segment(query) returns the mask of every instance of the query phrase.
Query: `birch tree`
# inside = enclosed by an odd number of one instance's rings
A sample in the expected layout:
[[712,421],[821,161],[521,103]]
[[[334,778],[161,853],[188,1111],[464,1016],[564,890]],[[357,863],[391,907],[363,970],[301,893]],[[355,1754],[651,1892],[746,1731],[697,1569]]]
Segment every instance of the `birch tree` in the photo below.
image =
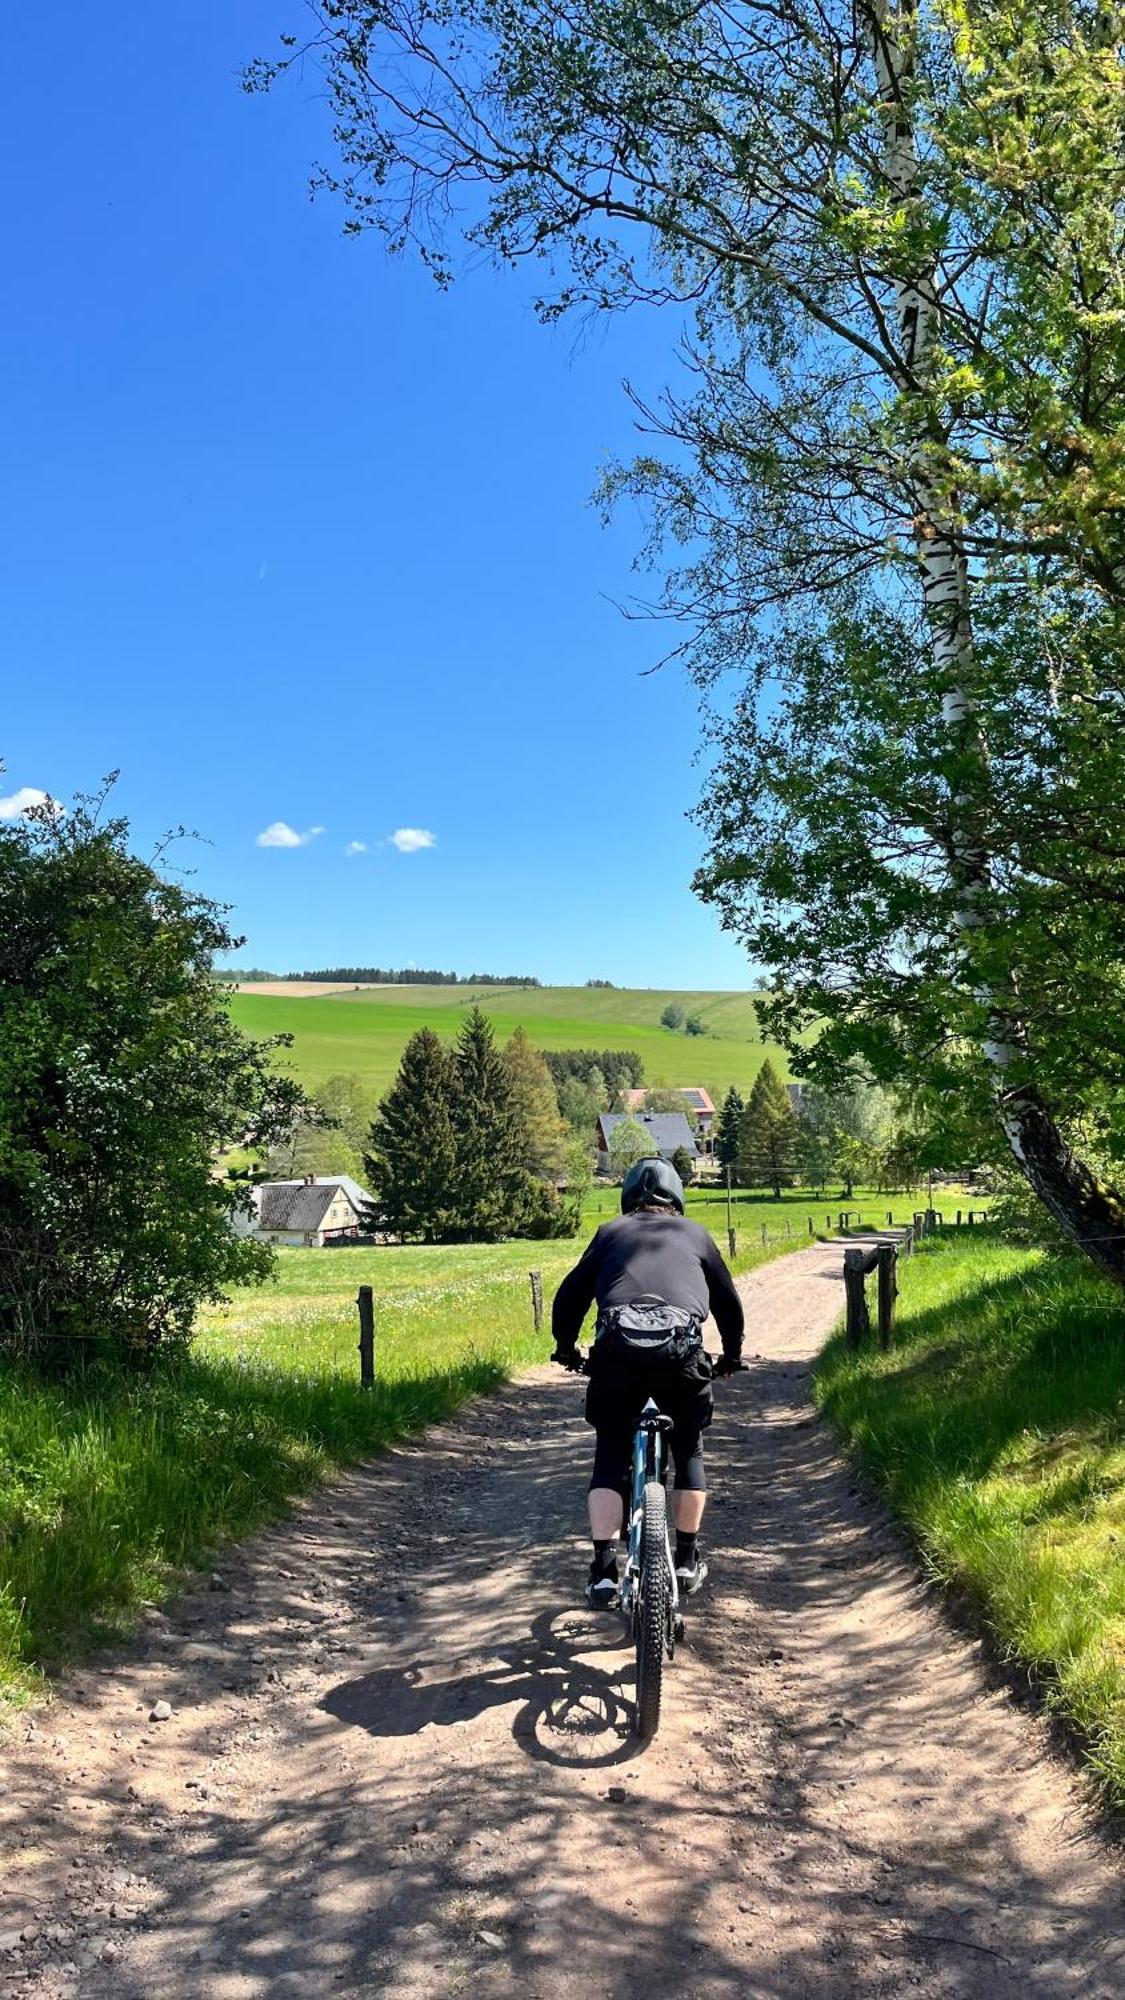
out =
[[[1062,590],[1115,610],[1125,587],[1125,480],[1120,435],[1125,379],[1121,230],[1125,113],[1117,17],[1063,0],[1011,10],[879,0],[762,0],[684,5],[654,0],[322,0],[309,41],[250,74],[257,87],[298,62],[321,65],[334,110],[337,161],[321,178],[346,201],[350,229],[381,228],[396,248],[413,243],[444,284],[458,233],[507,263],[532,254],[546,261],[542,314],[660,302],[694,315],[689,357],[698,393],[644,414],[677,448],[671,460],[652,455],[619,476],[652,499],[657,533],[681,544],[663,605],[688,621],[684,649],[703,682],[734,661],[754,694],[768,654],[785,687],[792,672],[763,641],[801,615],[814,636],[847,600],[894,614],[911,632],[907,668],[924,703],[937,801],[922,824],[950,921],[937,986],[956,997],[959,1028],[979,1059],[1001,1131],[1032,1186],[1072,1236],[1120,1278],[1125,1210],[1068,1145],[1044,1090],[1026,996],[995,950],[998,916],[993,763],[984,725],[977,623],[991,592]],[[729,850],[712,882],[735,908],[738,888]],[[905,853],[897,893],[908,898],[915,865]]]

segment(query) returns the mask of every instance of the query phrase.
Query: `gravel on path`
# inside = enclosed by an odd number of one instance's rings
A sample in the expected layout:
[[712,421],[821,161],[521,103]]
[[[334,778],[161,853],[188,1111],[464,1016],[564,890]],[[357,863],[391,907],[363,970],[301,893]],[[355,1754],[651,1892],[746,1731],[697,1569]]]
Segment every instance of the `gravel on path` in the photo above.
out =
[[643,1749],[629,1731],[633,1665],[618,1622],[582,1606],[584,1493],[589,1445],[575,1380],[543,1367],[301,1504],[285,1523],[243,1545],[124,1649],[93,1659],[5,1745],[0,1820],[0,1997],[176,2000],[336,1994],[403,2000],[471,1991],[485,2000],[663,2000],[663,1996],[927,1996],[1116,2000],[1125,1988],[1122,1868],[1039,1722],[990,1679],[977,1648],[953,1631],[871,1499],[863,1495],[810,1404],[810,1362],[841,1309],[841,1248],[818,1245],[744,1279],[752,1373],[720,1386],[708,1453],[712,1490],[706,1537],[713,1575],[668,1677],[661,1733]]

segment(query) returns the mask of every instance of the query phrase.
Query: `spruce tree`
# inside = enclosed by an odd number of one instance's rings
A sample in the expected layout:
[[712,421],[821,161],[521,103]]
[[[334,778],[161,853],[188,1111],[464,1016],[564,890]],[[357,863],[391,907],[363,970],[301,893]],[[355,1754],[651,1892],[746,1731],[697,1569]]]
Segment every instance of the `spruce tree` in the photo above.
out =
[[768,1058],[763,1061],[739,1125],[738,1173],[741,1179],[751,1186],[769,1185],[777,1199],[783,1186],[792,1182],[797,1150],[797,1123],[787,1091]]
[[533,1046],[522,1027],[517,1027],[503,1050],[502,1059],[507,1073],[514,1106],[522,1123],[525,1139],[525,1164],[534,1173],[547,1180],[555,1181],[565,1174],[569,1134],[560,1113],[556,1090],[542,1053]]
[[450,1056],[432,1029],[421,1029],[406,1044],[396,1080],[378,1107],[371,1128],[365,1168],[375,1200],[373,1219],[377,1225],[430,1243],[447,1237],[455,1226],[458,1164],[450,1108],[454,1067]]
[[453,1056],[451,1113],[456,1161],[456,1227],[458,1235],[473,1240],[491,1240],[520,1230],[530,1191],[526,1157],[527,1139],[509,1075],[488,1020],[478,1007],[472,1009],[461,1030]]
[[716,1125],[715,1152],[721,1166],[735,1168],[739,1156],[739,1123],[745,1108],[744,1101],[736,1086],[731,1085],[722,1103]]

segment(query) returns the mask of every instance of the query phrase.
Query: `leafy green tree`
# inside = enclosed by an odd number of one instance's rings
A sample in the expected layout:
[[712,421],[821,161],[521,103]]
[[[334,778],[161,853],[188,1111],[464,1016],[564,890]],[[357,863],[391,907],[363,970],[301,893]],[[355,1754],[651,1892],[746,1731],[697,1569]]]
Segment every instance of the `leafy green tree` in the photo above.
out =
[[353,1073],[338,1073],[317,1088],[306,1113],[297,1119],[287,1137],[271,1149],[264,1160],[265,1171],[272,1177],[285,1178],[345,1174],[357,1179],[363,1177],[363,1157],[372,1118],[371,1097],[361,1077]]
[[697,1014],[688,1014],[684,1022],[684,1031],[690,1037],[700,1037],[707,1033],[706,1025],[702,1017]]
[[797,1118],[797,1158],[799,1170],[811,1186],[823,1187],[829,1178],[841,1179],[844,1198],[850,1201],[856,1184],[874,1181],[878,1176],[880,1149],[890,1130],[889,1107],[884,1093],[876,1088],[853,1083],[828,1089],[809,1083],[803,1087]]
[[651,1135],[640,1122],[632,1118],[624,1118],[614,1128],[610,1136],[609,1152],[612,1172],[622,1178],[637,1160],[654,1155],[655,1151]]
[[338,1134],[341,1143],[357,1162],[361,1159],[373,1112],[371,1093],[361,1077],[355,1073],[336,1073],[329,1077],[315,1092],[315,1100],[332,1124],[332,1130]]
[[624,1087],[640,1087],[644,1081],[644,1061],[635,1051],[609,1050],[569,1049],[542,1052],[557,1089],[568,1077],[575,1077],[588,1084],[597,1070],[597,1085],[608,1093],[603,1109]]
[[[835,1015],[855,1000],[834,1052],[892,1022],[884,1067],[936,1012],[948,1087],[985,1101],[1023,1174],[1064,1229],[1117,1278],[1125,1277],[1125,1206],[1076,1152],[1084,1110],[1113,1090],[1114,1070],[1099,1069],[1085,1098],[1053,1077],[1082,1074],[1081,1027],[1045,1036],[1067,1013],[1053,970],[1077,961],[1044,922],[1010,945],[1012,899],[1043,917],[1035,855],[1050,854],[1049,892],[1061,882],[1070,827],[1077,820],[1072,889],[1120,865],[1115,798],[1095,776],[1118,696],[1116,626],[1125,603],[1125,319],[1105,306],[1125,281],[1125,95],[1116,16],[1086,8],[895,10],[882,0],[823,8],[795,0],[735,17],[719,5],[643,11],[631,0],[432,0],[334,0],[312,38],[328,81],[351,225],[419,242],[442,281],[449,270],[437,218],[466,218],[469,237],[507,262],[527,253],[569,263],[569,278],[543,312],[692,297],[698,308],[689,400],[669,399],[662,420],[676,448],[665,465],[651,452],[615,481],[652,501],[657,529],[694,554],[669,580],[665,607],[695,621],[694,668],[706,681],[731,663],[752,673],[740,713],[751,726],[771,633],[777,633],[785,689],[807,698],[789,662],[796,639],[814,646],[848,594],[860,636],[879,612],[901,617],[916,654],[901,692],[927,750],[933,793],[916,800],[903,769],[886,838],[872,845],[884,886],[858,914],[879,947],[858,988],[838,978]],[[995,800],[1019,774],[996,745],[1024,707],[997,703],[988,673],[989,621],[1026,615],[1037,683],[1061,661],[1060,729],[1074,760],[1052,790],[1061,819],[1041,815],[1027,853]],[[792,919],[769,842],[744,862],[720,836],[703,884],[766,934]],[[1111,627],[1108,655],[1080,647],[1086,680],[1076,706],[1060,605]],[[778,1000],[796,1047],[820,997],[813,979]],[[845,877],[855,865],[847,845],[812,811],[817,868],[835,852]],[[1069,925],[1095,968],[1099,929],[1076,906]],[[835,801],[845,709],[820,765]],[[894,732],[879,741],[885,779],[894,776]],[[904,933],[909,985],[894,1009]],[[1093,914],[1111,931],[1110,893]]]
[[767,1057],[761,1065],[739,1125],[738,1173],[741,1179],[749,1186],[770,1185],[776,1199],[784,1186],[792,1183],[797,1156],[797,1123],[787,1090]]
[[663,1009],[660,1016],[660,1024],[671,1031],[678,1032],[683,1028],[685,1020],[685,1011],[681,1004],[671,1000]]
[[732,1084],[723,1100],[716,1122],[715,1154],[723,1168],[735,1168],[739,1154],[739,1130],[741,1117],[744,1109],[744,1101],[737,1087]]
[[664,1113],[677,1113],[687,1116],[690,1122],[692,1118],[692,1109],[681,1088],[657,1086],[646,1090],[643,1109],[647,1114]]
[[526,1164],[532,1172],[547,1180],[556,1181],[564,1172],[567,1158],[568,1133],[559,1109],[556,1091],[542,1054],[532,1045],[523,1028],[518,1026],[505,1046],[502,1057],[508,1078],[513,1104],[526,1136]]
[[214,1177],[215,1155],[237,1143],[271,1145],[305,1102],[298,1086],[273,1074],[273,1042],[252,1042],[233,1025],[213,960],[237,946],[218,907],[131,853],[125,819],[104,817],[105,794],[61,813],[45,808],[21,821],[0,823],[0,1343],[57,1369],[98,1348],[136,1357],[188,1340],[198,1304],[268,1274],[272,1253],[231,1229],[246,1192]]
[[474,1007],[464,1021],[453,1052],[450,1105],[456,1167],[455,1226],[459,1237],[486,1242],[516,1232],[530,1196],[527,1156],[529,1141],[512,1088],[509,1071],[496,1045],[492,1027],[480,1008]]
[[682,1146],[675,1149],[671,1158],[671,1163],[686,1188],[694,1180],[695,1164],[694,1157],[687,1147]]
[[589,1083],[575,1076],[567,1076],[557,1085],[557,1095],[560,1112],[571,1134],[579,1140],[589,1145],[593,1144],[598,1117],[607,1107],[607,1094],[603,1085],[599,1088],[597,1083]]
[[573,1220],[575,1234],[579,1230],[585,1201],[593,1184],[596,1153],[589,1140],[571,1136],[567,1142],[565,1167],[567,1200]]
[[460,1215],[458,1152],[451,1111],[454,1082],[453,1059],[435,1033],[428,1028],[417,1031],[406,1044],[394,1084],[379,1105],[371,1126],[364,1165],[373,1200],[372,1225],[427,1242],[441,1241],[456,1228]]
[[833,1172],[837,1139],[836,1130],[827,1093],[807,1084],[803,1089],[797,1114],[796,1169],[804,1185],[822,1192]]

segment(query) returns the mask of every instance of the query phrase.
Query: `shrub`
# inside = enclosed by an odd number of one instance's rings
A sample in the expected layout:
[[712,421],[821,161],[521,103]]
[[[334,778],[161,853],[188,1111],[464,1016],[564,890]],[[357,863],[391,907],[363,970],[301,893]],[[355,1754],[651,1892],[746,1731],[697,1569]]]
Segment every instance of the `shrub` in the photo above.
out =
[[0,832],[0,1342],[57,1368],[100,1347],[137,1356],[188,1338],[199,1303],[220,1298],[229,1284],[263,1278],[273,1263],[267,1247],[234,1235],[231,1220],[247,1193],[213,1176],[215,1153],[236,1143],[270,1144],[305,1102],[297,1085],[270,1073],[271,1042],[252,1042],[232,1024],[213,960],[237,945],[217,907],[130,853],[124,819],[103,820],[104,794],[63,813],[47,806]]

